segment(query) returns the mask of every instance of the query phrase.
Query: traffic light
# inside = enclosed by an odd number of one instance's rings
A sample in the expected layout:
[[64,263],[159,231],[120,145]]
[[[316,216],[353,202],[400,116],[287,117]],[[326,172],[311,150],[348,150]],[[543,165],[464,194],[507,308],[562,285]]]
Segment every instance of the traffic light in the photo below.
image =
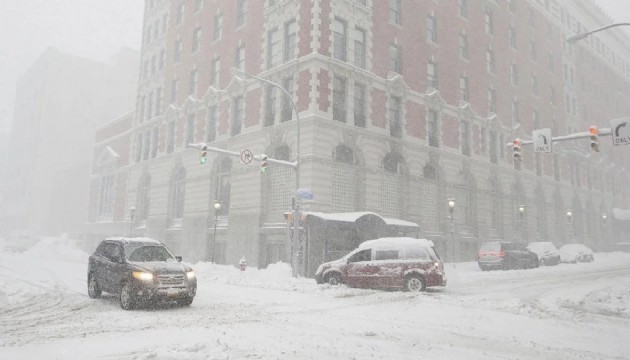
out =
[[589,127],[590,139],[590,145],[592,150],[596,152],[599,152],[599,139],[598,134],[599,134],[597,126],[593,126],[595,125]]
[[207,145],[203,145],[201,149],[200,154],[199,162],[200,164],[204,164],[208,161],[207,156],[208,147]]
[[260,170],[261,174],[262,174],[266,173],[267,169],[268,161],[267,163],[268,158],[267,155],[263,154],[261,154],[261,165]]
[[520,138],[517,138],[513,140],[513,154],[514,160],[522,161],[522,142]]

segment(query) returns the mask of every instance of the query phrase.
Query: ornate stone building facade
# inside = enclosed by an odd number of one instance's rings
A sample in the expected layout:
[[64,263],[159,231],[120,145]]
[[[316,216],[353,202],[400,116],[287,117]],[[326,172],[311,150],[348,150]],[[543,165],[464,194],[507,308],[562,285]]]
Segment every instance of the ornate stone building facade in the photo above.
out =
[[[592,124],[608,127],[607,120],[630,114],[630,71],[628,37],[616,31],[598,34],[597,40],[569,45],[564,40],[569,34],[611,22],[591,1],[532,0],[528,1],[298,0],[206,0],[172,1],[150,0],[146,2],[140,85],[133,124],[130,164],[124,167],[127,187],[123,208],[135,207],[134,232],[159,239],[190,260],[209,259],[212,252],[219,263],[236,263],[244,255],[250,264],[262,266],[279,261],[289,261],[289,236],[283,214],[291,209],[291,199],[296,190],[294,169],[271,163],[267,173],[260,175],[258,166],[241,164],[239,158],[210,151],[208,164],[199,165],[199,152],[185,144],[207,142],[210,146],[238,152],[244,148],[276,159],[294,161],[297,147],[297,117],[289,100],[280,90],[255,80],[242,81],[231,74],[234,67],[277,83],[293,95],[300,118],[300,185],[313,191],[314,199],[302,201],[302,210],[326,212],[370,211],[419,224],[423,236],[433,240],[445,258],[475,260],[478,243],[495,239],[527,241],[584,242],[597,249],[609,249],[625,222],[613,221],[612,210],[629,208],[628,161],[622,149],[602,145],[602,152],[591,154],[585,141],[555,143],[553,154],[536,154],[526,147],[523,162],[514,164],[508,142],[517,137],[530,140],[532,129],[551,128],[554,136],[585,130]],[[450,197],[456,200],[454,227],[451,234],[447,201]],[[221,210],[215,214],[214,200],[222,201]],[[518,211],[518,205],[526,205],[522,218]],[[603,223],[601,214],[608,214],[609,222]],[[98,188],[99,176],[94,176],[94,188]],[[126,216],[111,221],[127,221]]]

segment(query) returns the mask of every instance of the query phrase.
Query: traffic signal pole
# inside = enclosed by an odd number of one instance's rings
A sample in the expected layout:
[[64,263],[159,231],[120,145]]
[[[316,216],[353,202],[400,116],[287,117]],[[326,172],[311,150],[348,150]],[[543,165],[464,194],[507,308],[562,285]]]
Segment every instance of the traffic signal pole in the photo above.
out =
[[[586,132],[582,132],[570,134],[562,136],[551,137],[551,141],[554,142],[580,139],[585,138],[589,138],[593,135],[588,131]],[[598,130],[598,136],[612,136],[612,130],[609,128],[602,128]],[[521,140],[521,145],[530,145],[534,144],[534,140]],[[505,144],[506,147],[513,147],[513,141]]]
[[[189,148],[203,149],[205,145],[205,150],[220,153],[241,158],[239,157],[242,155],[238,152],[231,151],[219,148],[207,146],[207,144],[203,143],[191,143],[187,144],[188,149]],[[296,168],[296,162],[291,162],[268,157],[266,159],[269,163],[273,163],[291,167]],[[255,155],[254,159],[258,161],[262,161],[262,157],[267,155],[262,154],[260,155]]]

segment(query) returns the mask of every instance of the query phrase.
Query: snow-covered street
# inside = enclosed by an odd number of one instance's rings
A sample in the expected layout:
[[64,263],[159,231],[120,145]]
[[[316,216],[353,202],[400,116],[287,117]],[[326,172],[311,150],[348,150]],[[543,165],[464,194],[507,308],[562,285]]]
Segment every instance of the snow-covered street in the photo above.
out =
[[423,293],[390,292],[318,285],[311,279],[293,279],[287,264],[276,264],[264,270],[249,268],[242,273],[235,267],[195,263],[200,290],[191,307],[164,306],[156,309],[122,310],[116,297],[106,295],[101,299],[88,299],[86,287],[87,254],[73,246],[69,240],[48,238],[23,253],[0,252],[0,359],[391,359],[630,359],[630,253],[596,253],[594,263],[570,264],[526,270],[483,272],[472,262],[447,265],[449,284],[444,288],[435,288]]

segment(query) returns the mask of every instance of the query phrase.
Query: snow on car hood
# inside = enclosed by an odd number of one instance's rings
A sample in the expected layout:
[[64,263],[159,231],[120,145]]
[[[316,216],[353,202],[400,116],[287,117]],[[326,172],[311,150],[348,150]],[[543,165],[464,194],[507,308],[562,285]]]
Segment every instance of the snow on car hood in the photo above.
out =
[[170,274],[175,273],[180,274],[187,271],[192,269],[188,266],[179,262],[171,261],[173,262],[154,261],[156,262],[128,262],[136,267],[143,269],[147,271],[154,272],[158,274]]

